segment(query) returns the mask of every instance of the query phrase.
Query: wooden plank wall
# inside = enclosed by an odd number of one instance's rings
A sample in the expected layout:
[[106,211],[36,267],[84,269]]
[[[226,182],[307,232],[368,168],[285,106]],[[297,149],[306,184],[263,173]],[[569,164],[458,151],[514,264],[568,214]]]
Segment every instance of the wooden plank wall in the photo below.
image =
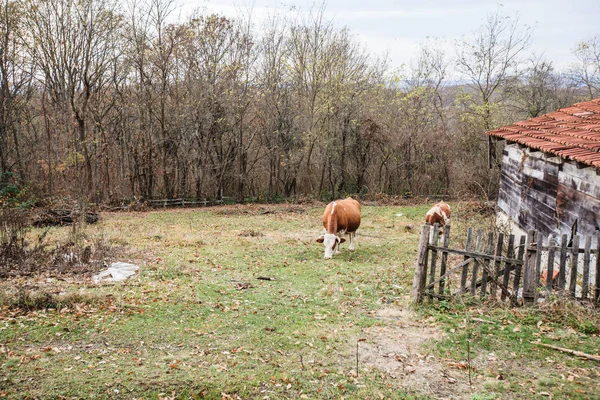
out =
[[583,235],[594,235],[600,227],[600,179],[595,168],[582,168],[575,163],[537,151],[533,151],[517,143],[504,146],[498,205],[499,209],[519,225],[521,231],[536,230],[545,236],[553,235],[557,237],[563,234],[570,234],[574,220],[578,220],[578,234]]
[[578,222],[578,233],[582,235],[593,235],[600,226],[600,176],[597,175],[595,168],[578,168],[577,165],[570,163],[565,163],[559,175],[559,181],[557,197],[557,212],[564,224],[570,227],[577,218]]

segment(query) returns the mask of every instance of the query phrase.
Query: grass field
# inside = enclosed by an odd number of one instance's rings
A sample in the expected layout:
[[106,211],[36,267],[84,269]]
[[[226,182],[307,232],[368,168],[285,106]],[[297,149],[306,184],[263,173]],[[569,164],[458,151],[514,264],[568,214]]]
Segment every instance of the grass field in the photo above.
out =
[[[466,300],[461,302],[428,304],[414,311],[409,301],[420,225],[428,205],[364,206],[356,253],[345,249],[331,260],[323,260],[323,246],[314,242],[322,230],[320,221],[323,205],[284,205],[252,205],[131,213],[105,213],[100,223],[87,227],[81,240],[105,248],[105,261],[128,261],[140,266],[139,274],[123,283],[94,285],[89,273],[73,274],[50,271],[38,275],[11,278],[0,284],[0,398],[79,398],[334,399],[477,399],[598,398],[599,362],[585,360],[530,343],[537,340],[594,354],[600,349],[597,313],[556,300],[541,310],[518,309]],[[463,211],[467,207],[457,204],[453,229],[490,222]],[[70,227],[52,228],[46,240],[55,244],[67,239]]]

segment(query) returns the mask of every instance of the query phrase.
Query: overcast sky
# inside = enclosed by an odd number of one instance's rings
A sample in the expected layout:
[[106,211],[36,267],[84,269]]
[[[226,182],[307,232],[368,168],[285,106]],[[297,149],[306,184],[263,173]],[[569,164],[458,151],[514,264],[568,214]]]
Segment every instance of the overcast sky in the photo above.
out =
[[[326,5],[326,16],[338,26],[346,26],[369,51],[375,54],[388,53],[391,68],[407,65],[416,58],[419,44],[431,38],[445,44],[449,57],[455,54],[451,46],[455,39],[469,36],[483,24],[487,13],[493,12],[500,7],[503,14],[513,16],[518,13],[521,24],[535,27],[529,53],[546,56],[561,71],[575,61],[572,51],[578,42],[600,35],[600,0],[559,1],[555,0],[510,0],[506,1],[464,0],[327,0]],[[276,14],[294,17],[300,12],[318,8],[322,1],[294,0],[181,0],[185,5],[183,11],[198,7],[210,12],[236,18],[241,11],[247,15],[249,9],[252,13],[252,21],[259,26],[271,15]]]

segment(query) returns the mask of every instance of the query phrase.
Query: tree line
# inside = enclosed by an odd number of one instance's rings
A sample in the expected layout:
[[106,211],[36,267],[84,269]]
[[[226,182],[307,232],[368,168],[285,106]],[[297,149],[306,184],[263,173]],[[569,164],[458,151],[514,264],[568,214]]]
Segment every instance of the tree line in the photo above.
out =
[[114,0],[6,0],[0,6],[0,188],[15,187],[41,198],[68,196],[98,203],[114,203],[126,200],[183,197],[285,199],[307,196],[323,199],[352,194],[494,196],[497,188],[498,168],[488,168],[490,153],[484,131],[522,119],[534,117],[580,100],[598,97],[600,86],[600,36],[573,45],[577,61],[568,71],[559,71],[545,58],[528,55],[533,30],[519,23],[518,18],[491,12],[479,30],[455,43],[456,54],[449,54],[434,43],[423,44],[417,59],[401,70],[392,68],[385,57],[372,54],[354,38],[351,31],[326,19],[323,6],[295,19],[275,16],[259,27],[253,25],[250,17],[233,19],[196,11],[182,20],[174,18],[178,8],[174,0],[131,0],[124,4]]

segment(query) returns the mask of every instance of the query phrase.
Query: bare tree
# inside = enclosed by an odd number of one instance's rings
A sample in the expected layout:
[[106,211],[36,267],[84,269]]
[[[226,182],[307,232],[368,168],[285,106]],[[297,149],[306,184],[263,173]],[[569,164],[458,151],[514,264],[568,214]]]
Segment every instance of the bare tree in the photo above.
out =
[[527,26],[521,27],[518,17],[505,17],[498,11],[489,14],[483,26],[471,38],[458,41],[457,68],[469,81],[472,88],[476,94],[481,114],[483,129],[488,130],[493,127],[493,117],[492,113],[493,97],[516,73],[520,61],[519,57],[530,44],[532,29]]
[[[114,56],[112,47],[116,40],[114,34],[118,20],[115,3],[110,0],[47,0],[28,7],[26,26],[32,36],[29,45],[30,54],[42,73],[40,79],[58,113],[57,118],[65,130],[72,133],[73,143],[72,153],[63,155],[63,162],[74,165],[74,179],[80,183],[81,195],[90,196],[94,191],[94,180],[92,163],[94,155],[89,135],[90,103],[92,96],[103,93],[111,76],[108,65]],[[79,176],[79,164],[83,161],[85,177]]]
[[370,63],[368,55],[363,47],[351,37],[347,29],[335,31],[327,52],[333,56],[328,70],[324,100],[327,112],[325,116],[326,132],[325,152],[323,156],[327,161],[327,171],[329,186],[333,197],[337,197],[341,194],[356,191],[357,172],[353,164],[351,155],[361,147],[364,138],[360,134],[360,122],[365,116],[364,104],[370,93],[381,81],[385,67],[385,63]]
[[600,95],[600,35],[585,41],[580,42],[573,51],[578,60],[574,66],[571,75],[573,81],[576,86],[585,88],[588,98],[592,99]]
[[289,49],[286,45],[288,30],[288,25],[286,21],[274,17],[267,28],[261,42],[261,55],[258,65],[258,80],[262,95],[257,104],[257,113],[262,131],[261,140],[266,152],[268,163],[268,194],[272,197],[276,197],[282,194],[286,197],[294,196],[300,167],[305,155],[304,150],[304,138],[294,117],[296,113],[292,101],[292,86],[287,62],[289,55]]
[[237,20],[198,12],[185,21],[176,20],[177,0],[129,0],[121,10],[113,0],[7,0],[0,7],[0,174],[14,173],[14,179],[38,181],[44,194],[65,194],[98,201],[118,201],[138,196],[143,198],[188,196],[244,199],[248,196],[295,197],[300,193],[321,198],[338,197],[348,193],[383,192],[391,194],[494,194],[497,174],[486,167],[487,150],[483,131],[519,118],[538,115],[571,102],[578,91],[589,97],[598,95],[598,39],[583,42],[576,51],[581,59],[568,82],[545,59],[533,58],[526,67],[520,62],[533,31],[520,25],[517,17],[505,17],[498,11],[489,15],[481,29],[458,43],[457,64],[463,79],[459,84],[448,81],[449,57],[432,41],[425,44],[404,78],[388,77],[386,60],[375,57],[356,41],[348,29],[338,29],[326,16],[324,5],[318,6],[294,20],[276,19],[265,29],[253,30],[250,13]]
[[[403,186],[408,193],[420,193],[424,192],[435,193],[441,190],[448,192],[450,177],[449,172],[453,140],[448,124],[449,104],[452,98],[446,95],[448,60],[443,50],[434,42],[427,42],[422,44],[416,62],[411,65],[407,82],[405,95],[398,98],[396,102],[400,115],[398,123],[401,128],[401,149],[404,156],[402,164],[406,182]],[[436,141],[441,141],[448,144],[440,148],[432,148],[429,144]],[[425,176],[429,179],[416,179]]]
[[[304,136],[304,140],[307,146],[304,158],[304,166],[301,172],[302,184],[305,194],[312,192],[314,188],[313,155],[318,139],[323,136],[324,123],[327,110],[323,104],[327,71],[331,64],[333,54],[329,53],[328,43],[331,39],[334,29],[332,22],[325,20],[325,9],[323,4],[317,11],[311,10],[308,19],[295,24],[291,28],[288,42],[289,56],[288,62],[291,73],[291,84],[295,100],[294,107],[298,110],[300,119],[300,129]],[[321,168],[321,183],[325,173],[325,168]]]
[[154,97],[152,86],[153,78],[151,74],[149,57],[152,35],[151,15],[150,10],[151,2],[143,0],[132,0],[127,3],[125,18],[126,24],[124,32],[124,73],[128,75],[124,86],[117,86],[118,92],[122,106],[120,118],[122,122],[121,134],[121,155],[127,162],[124,168],[129,171],[129,190],[132,195],[137,194],[145,198],[152,198],[156,181],[155,170],[155,153],[150,110]]
[[567,106],[574,100],[570,89],[566,86],[562,75],[556,72],[553,64],[542,57],[532,56],[528,61],[527,65],[522,74],[513,85],[507,89],[514,93],[508,93],[513,99],[516,109],[527,118],[533,118],[552,111],[558,108]]
[[195,153],[199,159],[194,173],[198,193],[206,191],[203,187],[206,178],[216,186],[209,191],[221,199],[225,190],[236,188],[238,198],[242,199],[248,170],[247,152],[254,139],[254,133],[248,126],[248,113],[253,93],[253,64],[255,60],[254,46],[248,27],[223,17],[214,15],[206,17],[198,16],[188,21],[188,31],[191,38],[186,48],[186,81],[189,85],[194,101],[189,107],[194,120]]
[[[464,129],[465,133],[470,133],[473,137],[463,139],[469,150],[465,155],[469,158],[461,161],[473,168],[473,160],[488,160],[487,167],[483,165],[476,167],[477,173],[471,174],[475,179],[470,183],[477,187],[484,188],[484,197],[497,192],[497,171],[489,171],[494,162],[498,166],[495,145],[488,136],[486,147],[484,133],[503,121],[499,119],[498,105],[503,100],[502,96],[509,92],[502,89],[512,82],[519,71],[520,57],[530,44],[532,28],[520,25],[518,16],[508,17],[497,11],[489,14],[483,26],[469,39],[464,39],[457,43],[457,68],[469,82],[469,87],[462,97],[461,102],[467,107],[464,111],[470,114],[469,128]],[[496,174],[493,178],[489,173]]]
[[[177,134],[169,107],[170,100],[173,100],[173,91],[176,81],[174,71],[176,67],[175,56],[179,42],[183,37],[183,33],[177,26],[168,23],[168,19],[175,8],[173,0],[150,0],[150,13],[149,13],[153,36],[149,41],[149,69],[145,74],[152,79],[146,82],[148,88],[154,92],[155,102],[147,101],[149,115],[156,123],[156,130],[155,135],[158,146],[158,154],[160,158],[160,173],[162,179],[164,194],[167,198],[173,198],[175,194],[175,168],[177,164],[178,141]],[[172,112],[177,112],[175,107]]]
[[441,121],[445,122],[446,117],[444,111],[447,106],[443,94],[445,88],[447,84],[449,61],[444,51],[439,45],[441,39],[436,39],[431,41],[422,43],[416,61],[411,67],[410,75],[407,82],[407,90],[410,91],[420,88],[425,88],[427,93],[431,97],[430,101]]
[[[16,1],[7,1],[0,4],[0,185],[12,180],[22,184],[27,180],[27,170],[25,166],[27,162],[21,148],[22,134],[21,130],[25,117],[26,110],[32,93],[32,72],[31,65],[25,58],[23,41],[21,36],[22,32],[23,12]],[[13,176],[13,172],[17,172],[17,177]]]

